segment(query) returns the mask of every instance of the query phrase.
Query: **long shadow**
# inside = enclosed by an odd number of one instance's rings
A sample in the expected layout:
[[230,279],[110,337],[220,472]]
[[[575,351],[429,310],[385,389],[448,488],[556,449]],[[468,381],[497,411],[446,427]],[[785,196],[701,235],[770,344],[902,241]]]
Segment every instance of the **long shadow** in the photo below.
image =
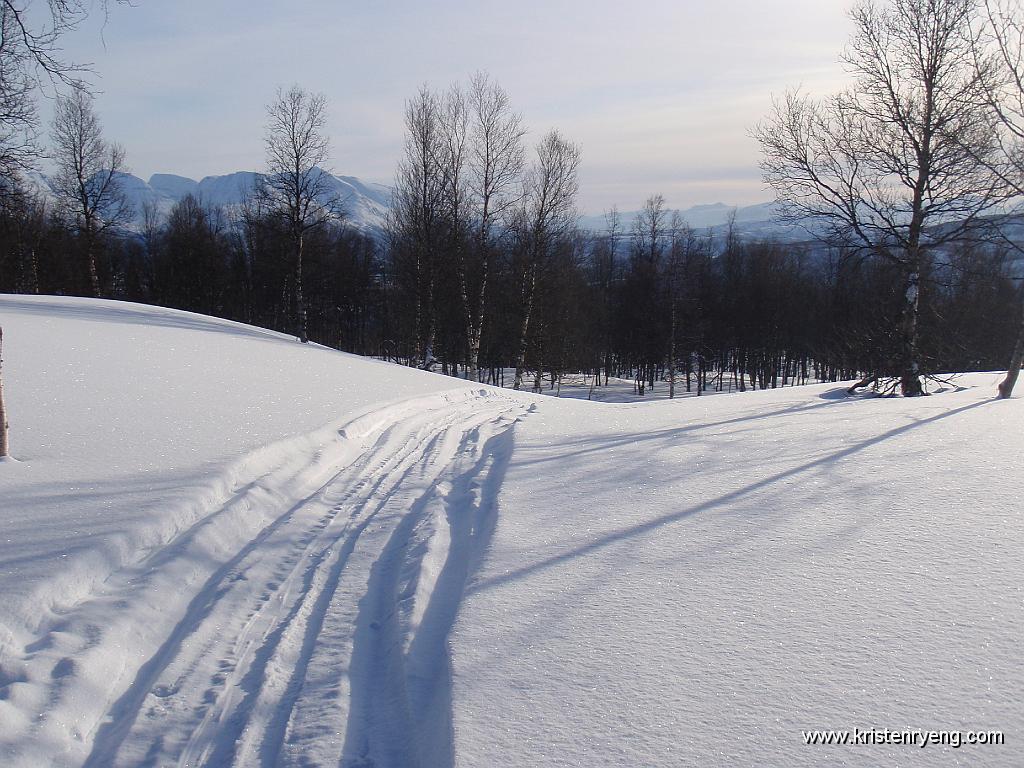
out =
[[588,435],[562,444],[565,445],[590,445],[590,447],[546,457],[516,461],[517,466],[527,466],[562,460],[570,456],[578,457],[601,452],[620,446],[652,441],[670,440],[686,434],[738,424],[748,424],[752,422],[798,413],[804,413],[826,407],[839,405],[839,401],[824,401],[810,404],[802,402],[769,411],[730,418],[714,422],[700,422],[680,427],[672,427],[649,431],[641,434],[629,433],[610,439],[601,439],[598,445],[593,445],[595,438]]
[[[453,674],[449,638],[456,621],[470,576],[488,548],[496,526],[497,500],[512,454],[514,422],[486,440],[479,458],[472,467],[455,479],[446,503],[448,518],[452,533],[451,549],[437,581],[422,620],[407,654],[408,664],[421,675],[417,689],[410,690],[410,703],[423,762],[438,768],[452,768],[455,764],[455,739],[452,696]],[[474,487],[479,489],[479,497],[474,499]]]
[[[339,766],[343,768],[354,765],[375,765],[374,760],[367,756],[375,749],[381,750],[384,765],[414,765],[416,752],[414,726],[402,666],[401,643],[395,602],[403,555],[413,528],[418,524],[434,498],[442,475],[437,475],[409,505],[408,509],[388,536],[383,548],[370,568],[366,589],[359,602],[353,629],[351,658],[349,664],[350,704]],[[383,725],[390,732],[387,740],[375,738],[378,726]],[[419,466],[428,466],[430,462],[425,460],[411,464],[402,480]],[[463,450],[472,433],[462,434],[458,451]],[[378,504],[378,510],[392,501],[389,495]],[[437,434],[435,443],[443,439],[443,434]]]
[[[226,581],[228,575],[292,518],[308,499],[319,493],[332,481],[333,477],[307,498],[299,501],[260,531],[256,537],[214,571],[189,603],[184,615],[155,654],[140,667],[131,685],[107,711],[108,720],[98,729],[91,751],[82,768],[103,768],[112,764],[138,716],[148,694],[160,675],[177,656],[186,640],[200,623],[210,615],[222,596],[229,590],[230,586]],[[161,561],[181,550],[180,536],[172,547],[176,552],[159,551],[157,557]],[[194,529],[190,529],[186,535],[194,535]]]
[[638,537],[664,526],[743,498],[775,483],[821,466],[847,458],[877,444],[925,425],[937,422],[987,404],[992,401],[983,400],[901,426],[864,441],[798,466],[777,473],[684,510],[659,517],[641,524],[618,529],[572,551],[550,557],[498,576],[478,582],[469,590],[469,594],[485,591],[528,576],[567,561],[593,552],[623,541]]
[[[362,535],[374,522],[378,514],[390,503],[392,494],[419,465],[418,460],[399,470],[399,478],[392,483],[380,499],[374,500],[378,492],[393,475],[389,472],[381,473],[364,497],[360,506],[372,505],[372,509],[355,528],[343,532],[338,554],[321,591],[316,596],[308,622],[304,630],[299,657],[290,676],[277,711],[268,726],[259,749],[259,763],[264,767],[278,764],[290,719],[303,688],[309,668],[347,564]],[[241,720],[232,738],[221,740],[222,748],[211,756],[210,765],[230,765],[234,760],[234,751],[246,722]],[[247,714],[251,709],[250,697],[253,703],[258,698],[263,666],[253,674],[252,687],[246,700],[238,710]],[[423,457],[429,457],[444,434],[439,432],[431,438],[424,449]],[[354,662],[350,661],[349,670],[353,668]]]

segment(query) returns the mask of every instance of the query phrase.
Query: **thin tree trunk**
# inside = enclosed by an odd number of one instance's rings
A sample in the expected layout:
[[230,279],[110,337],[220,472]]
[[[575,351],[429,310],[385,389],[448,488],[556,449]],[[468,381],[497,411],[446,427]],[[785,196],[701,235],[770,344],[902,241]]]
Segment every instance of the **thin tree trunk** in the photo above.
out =
[[518,350],[516,362],[516,369],[513,389],[521,390],[525,371],[529,324],[536,283],[536,267],[531,267],[525,288],[523,317],[520,329]]
[[92,293],[94,298],[101,298],[102,296],[96,261],[94,238],[91,233],[86,233],[86,255]]
[[901,321],[901,350],[898,373],[900,380],[901,394],[906,397],[923,395],[918,345],[918,321],[920,297],[920,257],[915,255],[909,268],[906,280],[903,311]]
[[3,331],[0,327],[0,460],[9,456],[8,425],[3,391],[2,374],[2,351]]
[[38,259],[37,249],[33,246],[30,251],[29,261],[30,285],[30,290],[32,294],[38,295],[40,292],[39,278]]
[[675,342],[677,317],[675,303],[673,300],[671,309],[670,328],[668,369],[669,389],[669,399],[674,399],[675,393],[676,355]]
[[307,313],[303,290],[303,261],[304,239],[301,234],[297,237],[296,246],[296,286],[295,290],[296,306],[299,324],[299,338],[302,343],[308,343]]
[[1019,328],[1013,352],[1010,360],[1006,377],[1002,383],[998,386],[999,397],[1004,399],[1011,397],[1013,389],[1015,385],[1024,361],[1024,308],[1022,308],[1021,322]]
[[434,278],[433,271],[431,271],[426,288],[425,316],[426,328],[424,334],[424,347],[421,367],[425,370],[432,370],[435,361],[434,348],[436,333],[434,302]]
[[464,257],[461,262],[460,273],[460,285],[461,295],[466,314],[468,354],[468,378],[475,383],[479,383],[479,357],[483,327],[485,321],[487,288],[489,273],[489,257],[486,251],[481,262],[481,273],[479,289],[474,297],[475,315],[470,303],[467,281],[466,268]]

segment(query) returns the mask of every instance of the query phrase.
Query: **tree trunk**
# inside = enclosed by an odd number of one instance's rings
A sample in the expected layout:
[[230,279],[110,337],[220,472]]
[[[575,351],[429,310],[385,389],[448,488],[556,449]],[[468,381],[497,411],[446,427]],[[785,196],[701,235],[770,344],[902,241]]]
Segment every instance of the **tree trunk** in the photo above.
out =
[[479,367],[480,335],[479,329],[471,326],[469,329],[468,348],[468,369],[467,378],[474,383],[479,383]]
[[96,261],[94,238],[91,233],[86,233],[86,256],[92,293],[94,298],[101,298],[102,296]]
[[522,387],[528,342],[529,323],[531,314],[536,280],[536,267],[531,267],[524,289],[524,301],[522,322],[520,329],[518,350],[516,362],[516,370],[513,388],[519,391]]
[[0,328],[0,460],[9,456],[8,427],[4,397],[3,393],[2,372],[2,347],[3,335],[2,328]]
[[299,327],[299,338],[302,343],[308,343],[307,322],[307,314],[303,290],[303,261],[304,239],[301,233],[296,240],[296,284],[295,293]]
[[675,393],[676,355],[675,342],[676,332],[677,316],[675,303],[673,300],[670,315],[670,325],[668,371],[669,387],[669,399],[674,399]]
[[486,310],[486,298],[489,273],[489,258],[486,252],[481,260],[481,275],[479,289],[474,298],[476,312],[471,308],[469,298],[465,262],[461,261],[460,278],[460,284],[463,302],[465,307],[467,324],[468,362],[468,378],[475,383],[479,383],[479,355]]
[[901,348],[897,374],[900,380],[901,394],[906,397],[921,396],[923,392],[918,345],[918,329],[920,274],[920,256],[915,254],[909,267],[905,285],[904,304],[901,321]]
[[30,252],[29,262],[30,284],[30,290],[32,294],[38,295],[40,292],[39,279],[38,256],[36,248],[34,246]]
[[1004,399],[1011,397],[1012,392],[1024,361],[1024,308],[1022,308],[1021,322],[1019,327],[1015,345],[1009,364],[1007,374],[1004,380],[998,387],[999,397]]

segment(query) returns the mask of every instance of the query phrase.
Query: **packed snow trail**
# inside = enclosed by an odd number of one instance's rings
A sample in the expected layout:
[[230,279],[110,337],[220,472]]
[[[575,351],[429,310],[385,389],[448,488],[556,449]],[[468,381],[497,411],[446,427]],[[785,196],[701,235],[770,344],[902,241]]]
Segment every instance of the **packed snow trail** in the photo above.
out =
[[[88,764],[271,765],[339,765],[346,743],[359,759],[379,766],[417,764],[416,740],[398,737],[413,730],[406,695],[416,682],[405,680],[401,635],[415,636],[417,626],[400,627],[396,616],[401,602],[415,601],[411,611],[423,611],[430,600],[454,597],[399,588],[402,567],[418,571],[412,532],[438,525],[430,515],[437,504],[444,506],[444,483],[466,483],[497,469],[508,452],[500,437],[512,423],[513,403],[498,398],[430,409],[388,426],[359,460],[333,477],[320,491],[290,511],[262,541],[208,583],[185,621],[178,634],[187,634],[141,676],[98,739]],[[474,504],[446,508],[453,526],[473,525]],[[364,700],[380,685],[383,704]],[[446,665],[443,646],[432,664]]]
[[[494,499],[511,445],[510,428],[524,408],[516,402],[487,390],[466,390],[401,403],[363,417],[341,430],[339,444],[354,443],[335,460],[342,465],[305,497],[279,510],[279,515],[197,587],[183,614],[90,732],[81,733],[86,766],[418,765],[422,748],[435,755],[451,751],[447,637],[473,557],[485,546]],[[126,606],[159,601],[179,561],[189,559],[188,532],[128,573],[118,574],[106,600]],[[63,689],[55,671],[49,710],[54,711],[94,694],[78,685]],[[276,503],[274,490],[257,484],[244,488],[228,503],[250,507]],[[109,653],[109,641],[78,649],[71,664],[102,668]],[[46,759],[59,764],[81,764],[82,757],[23,753],[20,764]],[[100,625],[102,613],[86,602],[74,622]],[[202,522],[208,527],[228,511],[218,510]]]

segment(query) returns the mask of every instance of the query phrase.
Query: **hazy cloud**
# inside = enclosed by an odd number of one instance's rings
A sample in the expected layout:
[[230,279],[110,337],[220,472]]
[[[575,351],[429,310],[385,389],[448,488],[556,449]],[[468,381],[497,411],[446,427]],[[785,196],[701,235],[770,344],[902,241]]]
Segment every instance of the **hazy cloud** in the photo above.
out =
[[591,213],[617,203],[624,209],[635,207],[651,192],[662,191],[674,207],[715,200],[741,204],[767,199],[757,172],[757,148],[748,131],[769,107],[772,94],[800,84],[812,91],[832,90],[843,78],[837,59],[848,31],[844,2],[738,0],[710,5],[660,1],[629,9],[620,2],[497,2],[460,0],[430,4],[405,0],[383,4],[324,2],[160,2],[143,0],[134,8],[115,7],[104,25],[98,18],[68,38],[67,55],[94,62],[101,94],[97,103],[110,136],[126,145],[130,167],[139,175],[167,171],[197,176],[262,167],[264,107],[277,86],[297,82],[329,97],[335,171],[387,182],[401,150],[403,103],[424,81],[440,87],[482,68],[504,85],[536,135],[554,125],[583,145],[582,204]]

